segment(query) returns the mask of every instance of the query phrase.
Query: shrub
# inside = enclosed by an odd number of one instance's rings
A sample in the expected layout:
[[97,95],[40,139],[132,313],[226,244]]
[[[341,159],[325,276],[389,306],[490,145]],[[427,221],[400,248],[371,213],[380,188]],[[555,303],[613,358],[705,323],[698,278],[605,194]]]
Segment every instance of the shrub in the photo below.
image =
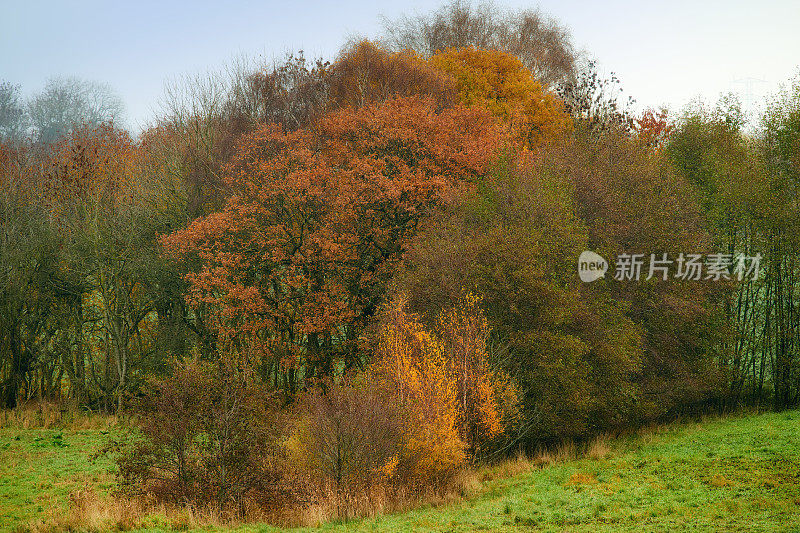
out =
[[371,509],[379,507],[386,495],[393,487],[404,431],[402,413],[399,407],[367,374],[359,379],[342,378],[326,380],[322,387],[315,388],[300,398],[297,405],[299,414],[294,430],[287,441],[291,463],[304,473],[309,487],[314,487],[312,497],[317,500],[334,499],[339,517],[350,517],[356,509],[367,507]]
[[260,506],[268,506],[278,490],[279,477],[276,459],[276,417],[272,409],[270,395],[248,370],[238,365],[234,359],[223,357],[211,365],[195,359],[179,363],[172,376],[153,381],[152,388],[143,399],[135,430],[117,457],[122,490],[131,494],[147,495],[159,501],[212,504],[221,512],[243,513],[247,500],[256,500]]

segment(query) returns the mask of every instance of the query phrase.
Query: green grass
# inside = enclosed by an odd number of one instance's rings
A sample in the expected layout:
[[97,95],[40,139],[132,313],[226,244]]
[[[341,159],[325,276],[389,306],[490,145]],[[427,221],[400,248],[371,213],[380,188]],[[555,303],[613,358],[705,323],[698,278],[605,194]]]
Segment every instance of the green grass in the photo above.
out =
[[[612,442],[610,454],[603,460],[579,459],[528,471],[514,477],[486,482],[478,497],[456,503],[345,523],[328,524],[318,529],[325,531],[512,531],[531,530],[558,531],[696,531],[800,531],[800,410],[782,413],[720,418],[703,422],[670,425]],[[88,456],[105,441],[98,431],[13,430],[0,430],[0,532],[52,515],[50,508],[67,510],[70,492],[92,486],[99,494],[108,491],[112,483],[107,460],[90,462]],[[270,527],[251,525],[246,531],[274,531]]]
[[581,459],[552,466],[493,483],[486,494],[476,499],[439,509],[425,508],[394,516],[385,516],[345,525],[324,527],[323,530],[393,531],[509,531],[525,529],[567,531],[800,531],[800,411],[777,414],[724,418],[701,423],[667,426],[657,431],[614,443],[616,448],[606,460]]
[[0,429],[0,531],[5,532],[32,522],[48,518],[59,510],[68,511],[70,495],[76,491],[90,489],[100,494],[107,493],[114,485],[109,459],[90,460],[90,456],[106,442],[105,436],[97,429],[76,431],[52,429],[5,429]]

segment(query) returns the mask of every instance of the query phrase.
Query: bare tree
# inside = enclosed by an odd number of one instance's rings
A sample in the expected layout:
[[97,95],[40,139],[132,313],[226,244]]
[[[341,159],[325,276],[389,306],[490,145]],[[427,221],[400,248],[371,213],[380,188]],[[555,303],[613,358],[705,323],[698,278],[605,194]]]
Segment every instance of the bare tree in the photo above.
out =
[[411,17],[407,16],[384,23],[387,44],[395,50],[412,49],[423,56],[428,57],[448,48],[474,47],[504,51],[516,55],[546,88],[572,77],[577,54],[572,44],[569,30],[555,19],[536,9],[504,12],[491,3],[485,2],[476,5],[460,0],[453,0],[428,15]]
[[232,122],[232,126],[239,134],[251,130],[258,124],[271,123],[279,124],[289,132],[309,125],[325,108],[327,102],[329,65],[320,59],[307,60],[302,50],[296,54],[290,53],[282,60],[252,65],[249,69],[243,65],[231,71],[232,84],[228,93],[225,108],[228,120]]
[[71,77],[50,79],[42,92],[30,99],[27,109],[35,138],[40,142],[51,143],[82,124],[91,125],[121,120],[124,109],[124,103],[108,84]]
[[19,86],[4,81],[0,83],[0,140],[15,140],[24,134],[25,128],[26,114],[20,99]]
[[556,91],[564,103],[567,110],[590,133],[600,133],[613,128],[619,128],[629,131],[634,127],[634,117],[631,113],[631,108],[635,102],[631,95],[625,98],[618,78],[614,72],[610,72],[610,77],[605,77],[600,71],[596,61],[588,60],[580,65],[572,79],[560,83]]
[[242,57],[237,58],[223,71],[184,76],[167,84],[161,103],[161,117],[153,127],[171,131],[171,136],[161,138],[164,160],[170,162],[168,173],[186,183],[188,196],[188,218],[195,218],[218,208],[229,192],[222,177],[223,167],[234,151],[238,137],[252,131],[260,124],[275,123],[288,131],[308,126],[324,109],[327,101],[328,65],[320,60],[309,61],[300,53],[287,55],[283,60],[271,62],[257,61]]

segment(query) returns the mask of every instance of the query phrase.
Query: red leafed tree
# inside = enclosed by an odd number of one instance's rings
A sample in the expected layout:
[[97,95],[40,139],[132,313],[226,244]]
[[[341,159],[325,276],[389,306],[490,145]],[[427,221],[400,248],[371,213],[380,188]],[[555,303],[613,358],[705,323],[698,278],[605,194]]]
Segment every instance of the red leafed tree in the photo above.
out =
[[361,364],[357,349],[360,332],[383,299],[386,284],[418,222],[430,208],[447,200],[457,188],[468,185],[489,171],[505,138],[487,111],[460,107],[439,111],[432,98],[392,98],[384,104],[339,110],[326,115],[314,129],[285,133],[275,126],[265,126],[243,139],[227,171],[227,181],[235,192],[221,211],[193,222],[189,227],[162,239],[167,250],[190,265],[188,303],[200,309],[216,335],[216,349],[236,352],[261,365],[265,377],[292,391],[303,380],[331,373],[342,363],[346,368]]
[[652,109],[647,109],[642,113],[641,117],[635,120],[636,130],[641,141],[647,146],[655,148],[660,148],[668,139],[674,128],[674,124],[670,123],[667,109],[661,109],[659,112]]

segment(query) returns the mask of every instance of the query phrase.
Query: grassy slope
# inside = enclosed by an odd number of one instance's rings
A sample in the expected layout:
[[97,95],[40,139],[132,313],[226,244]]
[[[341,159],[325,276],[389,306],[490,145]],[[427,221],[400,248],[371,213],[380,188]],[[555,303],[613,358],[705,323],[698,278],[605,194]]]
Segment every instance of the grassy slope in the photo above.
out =
[[[548,530],[563,531],[627,530],[800,531],[800,410],[777,414],[725,418],[703,422],[668,426],[614,442],[609,457],[599,460],[581,459],[529,471],[514,477],[487,482],[481,495],[468,501],[342,524],[327,524],[321,530],[408,531]],[[98,431],[64,431],[61,439],[56,438],[60,431],[0,429],[0,532],[66,511],[71,492],[91,488],[102,494],[112,485],[107,462],[90,463],[87,456],[104,441]],[[251,526],[248,531],[273,531]]]
[[696,530],[723,531],[800,531],[800,411],[720,419],[700,424],[675,425],[616,443],[611,455],[603,460],[580,459],[529,472],[510,479],[496,482],[487,494],[474,500],[439,509],[421,509],[399,515],[381,517],[343,526],[332,526],[323,529],[369,530],[464,531],[529,529],[583,531],[612,530],[651,531]]

